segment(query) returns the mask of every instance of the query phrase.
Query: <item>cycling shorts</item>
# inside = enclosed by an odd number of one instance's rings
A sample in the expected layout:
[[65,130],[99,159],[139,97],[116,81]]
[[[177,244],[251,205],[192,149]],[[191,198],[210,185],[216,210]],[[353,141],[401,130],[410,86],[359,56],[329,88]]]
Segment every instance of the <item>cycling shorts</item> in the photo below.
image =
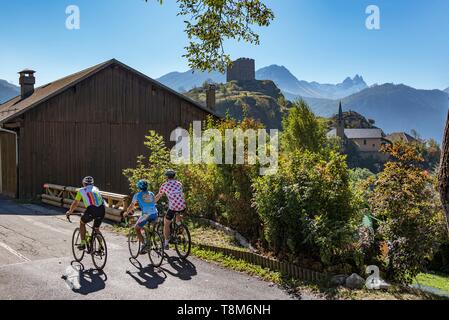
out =
[[186,211],[184,210],[180,211],[168,210],[165,217],[167,220],[172,221],[176,214],[182,214]]
[[142,214],[141,218],[140,216],[139,218],[135,225],[136,227],[143,228],[150,222],[154,222],[156,221],[158,217],[157,213],[153,214]]
[[88,222],[94,221],[93,227],[95,228],[99,228],[105,216],[105,206],[103,205],[99,206],[99,207],[92,205],[87,208],[85,212],[81,218],[81,221],[85,223],[90,223]]

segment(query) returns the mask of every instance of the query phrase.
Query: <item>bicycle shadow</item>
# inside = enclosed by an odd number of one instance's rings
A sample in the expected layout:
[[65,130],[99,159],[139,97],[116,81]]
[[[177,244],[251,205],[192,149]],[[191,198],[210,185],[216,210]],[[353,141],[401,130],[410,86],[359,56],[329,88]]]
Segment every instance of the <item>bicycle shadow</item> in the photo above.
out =
[[95,269],[91,269],[85,270],[84,264],[74,261],[71,262],[72,267],[79,271],[80,273],[79,281],[80,287],[79,289],[73,289],[73,291],[82,295],[87,295],[104,289],[106,285],[107,277],[106,272]]
[[[156,271],[154,267],[149,265],[150,266],[143,267],[141,263],[137,259],[129,258],[130,263],[139,271],[135,272],[132,272],[128,270],[126,272],[130,277],[136,281],[139,285],[144,286],[149,289],[155,289],[159,287],[163,283],[167,277],[164,271],[160,269]],[[162,272],[162,276],[160,275]]]
[[177,272],[174,272],[166,268],[162,267],[160,268],[169,274],[173,276],[177,277],[182,280],[185,281],[191,280],[193,276],[196,276],[197,274],[196,266],[188,260],[184,260],[178,257],[174,256],[169,256],[165,252],[165,259],[172,269],[173,269]]

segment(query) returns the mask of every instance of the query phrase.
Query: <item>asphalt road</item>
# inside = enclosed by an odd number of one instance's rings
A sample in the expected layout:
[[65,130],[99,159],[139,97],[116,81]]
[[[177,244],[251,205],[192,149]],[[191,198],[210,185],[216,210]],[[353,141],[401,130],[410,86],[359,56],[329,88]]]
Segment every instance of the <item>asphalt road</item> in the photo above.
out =
[[[125,237],[109,231],[106,225],[102,230],[108,245],[108,261],[103,274],[94,270],[90,256],[85,255],[82,265],[72,262],[71,247],[71,237],[73,230],[78,224],[79,218],[74,216],[70,225],[61,209],[37,205],[19,204],[7,199],[0,198],[0,299],[146,299],[150,300],[155,299],[204,299],[221,300],[258,299],[278,300],[294,299],[287,292],[273,284],[191,257],[185,262],[176,258],[176,253],[170,250],[161,268],[153,268],[149,266],[148,256],[142,256],[137,260],[130,260]],[[79,280],[80,290],[72,290],[62,277],[66,270],[71,265],[81,269]],[[301,299],[313,299],[314,297],[303,295]]]

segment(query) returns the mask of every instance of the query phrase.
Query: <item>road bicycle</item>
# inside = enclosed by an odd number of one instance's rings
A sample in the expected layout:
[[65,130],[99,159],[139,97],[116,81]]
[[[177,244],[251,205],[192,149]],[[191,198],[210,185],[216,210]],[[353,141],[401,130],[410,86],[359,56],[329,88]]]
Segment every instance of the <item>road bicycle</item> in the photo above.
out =
[[[72,237],[72,251],[74,258],[77,262],[81,262],[83,259],[86,253],[91,255],[93,263],[97,270],[103,270],[106,264],[107,260],[107,245],[103,235],[92,226],[94,225],[86,224],[92,231],[90,234],[88,230],[86,230],[86,246],[84,250],[79,250],[78,247],[81,243],[80,227],[77,227],[74,231]],[[71,223],[70,216],[67,216],[67,220]]]
[[[186,224],[182,220],[182,214],[176,213],[170,224],[170,234],[169,243],[175,244],[175,249],[179,257],[183,260],[187,259],[190,254],[191,248],[191,238],[189,230]],[[157,225],[157,229],[160,234],[163,234],[164,226],[164,214],[159,214],[160,219]]]
[[130,254],[132,258],[137,259],[140,254],[140,252],[143,245],[147,252],[152,266],[157,267],[161,266],[164,258],[164,252],[163,239],[161,234],[156,228],[156,223],[158,222],[148,223],[144,228],[144,245],[139,241],[136,231],[133,224],[129,225],[129,218],[139,218],[141,215],[135,214],[127,217],[125,220],[126,225],[129,226],[128,237],[128,246]]

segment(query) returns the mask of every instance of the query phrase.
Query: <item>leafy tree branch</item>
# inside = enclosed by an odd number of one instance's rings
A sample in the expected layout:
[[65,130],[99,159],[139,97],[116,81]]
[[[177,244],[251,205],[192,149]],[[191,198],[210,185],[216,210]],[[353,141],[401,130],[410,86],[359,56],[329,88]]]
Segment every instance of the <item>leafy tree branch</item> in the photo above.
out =
[[[187,58],[191,68],[206,71],[216,70],[222,73],[226,71],[227,66],[231,63],[230,55],[225,52],[224,43],[228,39],[242,41],[256,45],[260,45],[260,36],[253,30],[253,26],[268,27],[274,18],[274,12],[266,6],[261,0],[177,0],[179,8],[178,15],[186,18],[185,23],[186,27],[185,32],[189,39],[189,45],[185,47],[186,53],[182,56]],[[164,0],[156,0],[162,5]]]

